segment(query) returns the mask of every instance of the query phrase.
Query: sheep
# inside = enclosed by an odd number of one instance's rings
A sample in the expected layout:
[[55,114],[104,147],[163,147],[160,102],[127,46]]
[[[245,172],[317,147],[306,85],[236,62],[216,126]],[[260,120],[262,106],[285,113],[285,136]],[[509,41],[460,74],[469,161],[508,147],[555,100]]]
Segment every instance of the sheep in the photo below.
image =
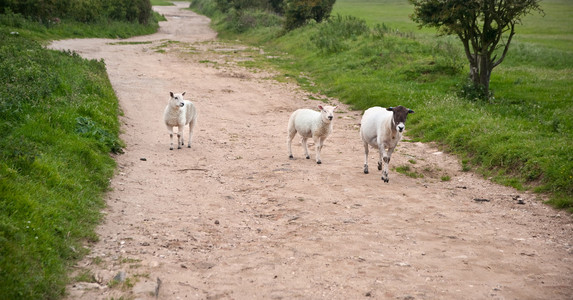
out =
[[292,141],[297,132],[302,136],[302,143],[304,150],[306,159],[310,159],[306,142],[308,138],[312,137],[315,143],[316,149],[316,163],[321,165],[320,152],[326,139],[332,131],[332,122],[334,115],[334,111],[338,106],[326,106],[318,105],[319,112],[309,109],[299,109],[292,113],[288,122],[288,131],[287,143],[289,159],[294,159],[291,148]]
[[184,139],[182,131],[187,124],[189,124],[189,131],[188,148],[190,148],[192,139],[193,130],[196,124],[197,116],[197,111],[193,103],[190,101],[182,99],[185,93],[177,94],[170,92],[171,97],[164,111],[164,120],[170,136],[170,150],[173,150],[173,127],[178,126],[177,138],[178,142],[178,149],[181,149],[181,145],[184,145]]
[[388,167],[392,153],[402,137],[402,133],[405,128],[405,124],[408,114],[414,113],[413,110],[400,106],[395,107],[384,108],[380,107],[371,107],[365,111],[361,120],[360,134],[364,145],[365,154],[364,173],[368,175],[368,161],[369,145],[379,149],[379,153],[378,170],[383,170],[381,179],[387,183],[389,182],[388,173]]

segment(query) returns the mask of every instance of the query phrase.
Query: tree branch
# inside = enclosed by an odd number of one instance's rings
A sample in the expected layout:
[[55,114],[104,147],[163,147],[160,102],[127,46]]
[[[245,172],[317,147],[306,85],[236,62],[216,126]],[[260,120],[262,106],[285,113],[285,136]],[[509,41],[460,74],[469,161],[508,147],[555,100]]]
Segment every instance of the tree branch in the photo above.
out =
[[505,57],[508,51],[510,43],[514,34],[515,34],[515,24],[514,22],[510,22],[511,31],[505,46],[502,56],[496,61],[492,64],[492,69],[496,67],[497,65],[501,64]]

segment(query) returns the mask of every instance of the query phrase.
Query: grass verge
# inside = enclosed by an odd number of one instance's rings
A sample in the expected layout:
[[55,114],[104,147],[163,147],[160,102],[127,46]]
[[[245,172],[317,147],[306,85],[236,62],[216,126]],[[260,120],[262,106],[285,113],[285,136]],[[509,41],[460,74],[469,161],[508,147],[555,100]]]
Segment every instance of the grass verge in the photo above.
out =
[[118,102],[107,75],[104,61],[82,59],[75,53],[48,50],[41,45],[51,39],[74,37],[123,37],[154,32],[158,23],[145,26],[120,22],[85,24],[63,21],[58,24],[45,25],[31,21],[17,14],[0,15],[0,114],[0,282],[2,299],[59,299],[65,295],[65,286],[68,282],[67,271],[72,264],[88,252],[83,243],[96,241],[95,227],[101,220],[100,212],[104,205],[103,197],[116,166],[111,153],[121,153],[122,143],[119,139]]

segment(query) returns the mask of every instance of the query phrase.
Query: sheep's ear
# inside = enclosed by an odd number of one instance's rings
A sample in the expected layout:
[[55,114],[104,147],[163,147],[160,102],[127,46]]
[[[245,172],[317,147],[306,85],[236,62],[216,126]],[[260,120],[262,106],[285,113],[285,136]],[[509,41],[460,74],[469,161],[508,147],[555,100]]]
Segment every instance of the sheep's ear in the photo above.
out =
[[333,111],[334,110],[339,106],[337,105],[333,107]]
[[323,106],[322,105],[318,105],[318,108],[321,110],[323,110]]
[[413,114],[415,112],[413,110],[409,109],[408,112],[409,114]]
[[183,91],[182,96],[184,96],[186,92],[184,92]]
[[173,97],[174,96],[172,91],[171,93],[170,91],[170,96]]
[[393,111],[393,107],[389,107],[385,110],[389,111]]

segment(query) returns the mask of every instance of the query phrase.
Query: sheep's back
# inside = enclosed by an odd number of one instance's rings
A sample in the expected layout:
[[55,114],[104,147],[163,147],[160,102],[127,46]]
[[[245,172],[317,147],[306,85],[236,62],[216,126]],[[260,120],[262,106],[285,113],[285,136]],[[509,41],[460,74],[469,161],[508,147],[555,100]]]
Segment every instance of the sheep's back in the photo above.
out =
[[310,137],[312,136],[312,132],[320,125],[321,120],[321,116],[319,112],[309,109],[298,109],[293,113],[293,117],[292,124],[296,130],[301,136]]
[[362,140],[373,146],[377,147],[377,142],[378,136],[381,136],[382,140],[384,140],[386,135],[390,134],[391,130],[389,123],[393,115],[391,111],[387,111],[385,108],[379,107],[371,107],[364,112],[361,122],[361,127],[360,129]]
[[196,110],[194,104],[190,101],[186,100],[184,101],[185,107],[185,124],[187,125],[192,119],[196,117]]

